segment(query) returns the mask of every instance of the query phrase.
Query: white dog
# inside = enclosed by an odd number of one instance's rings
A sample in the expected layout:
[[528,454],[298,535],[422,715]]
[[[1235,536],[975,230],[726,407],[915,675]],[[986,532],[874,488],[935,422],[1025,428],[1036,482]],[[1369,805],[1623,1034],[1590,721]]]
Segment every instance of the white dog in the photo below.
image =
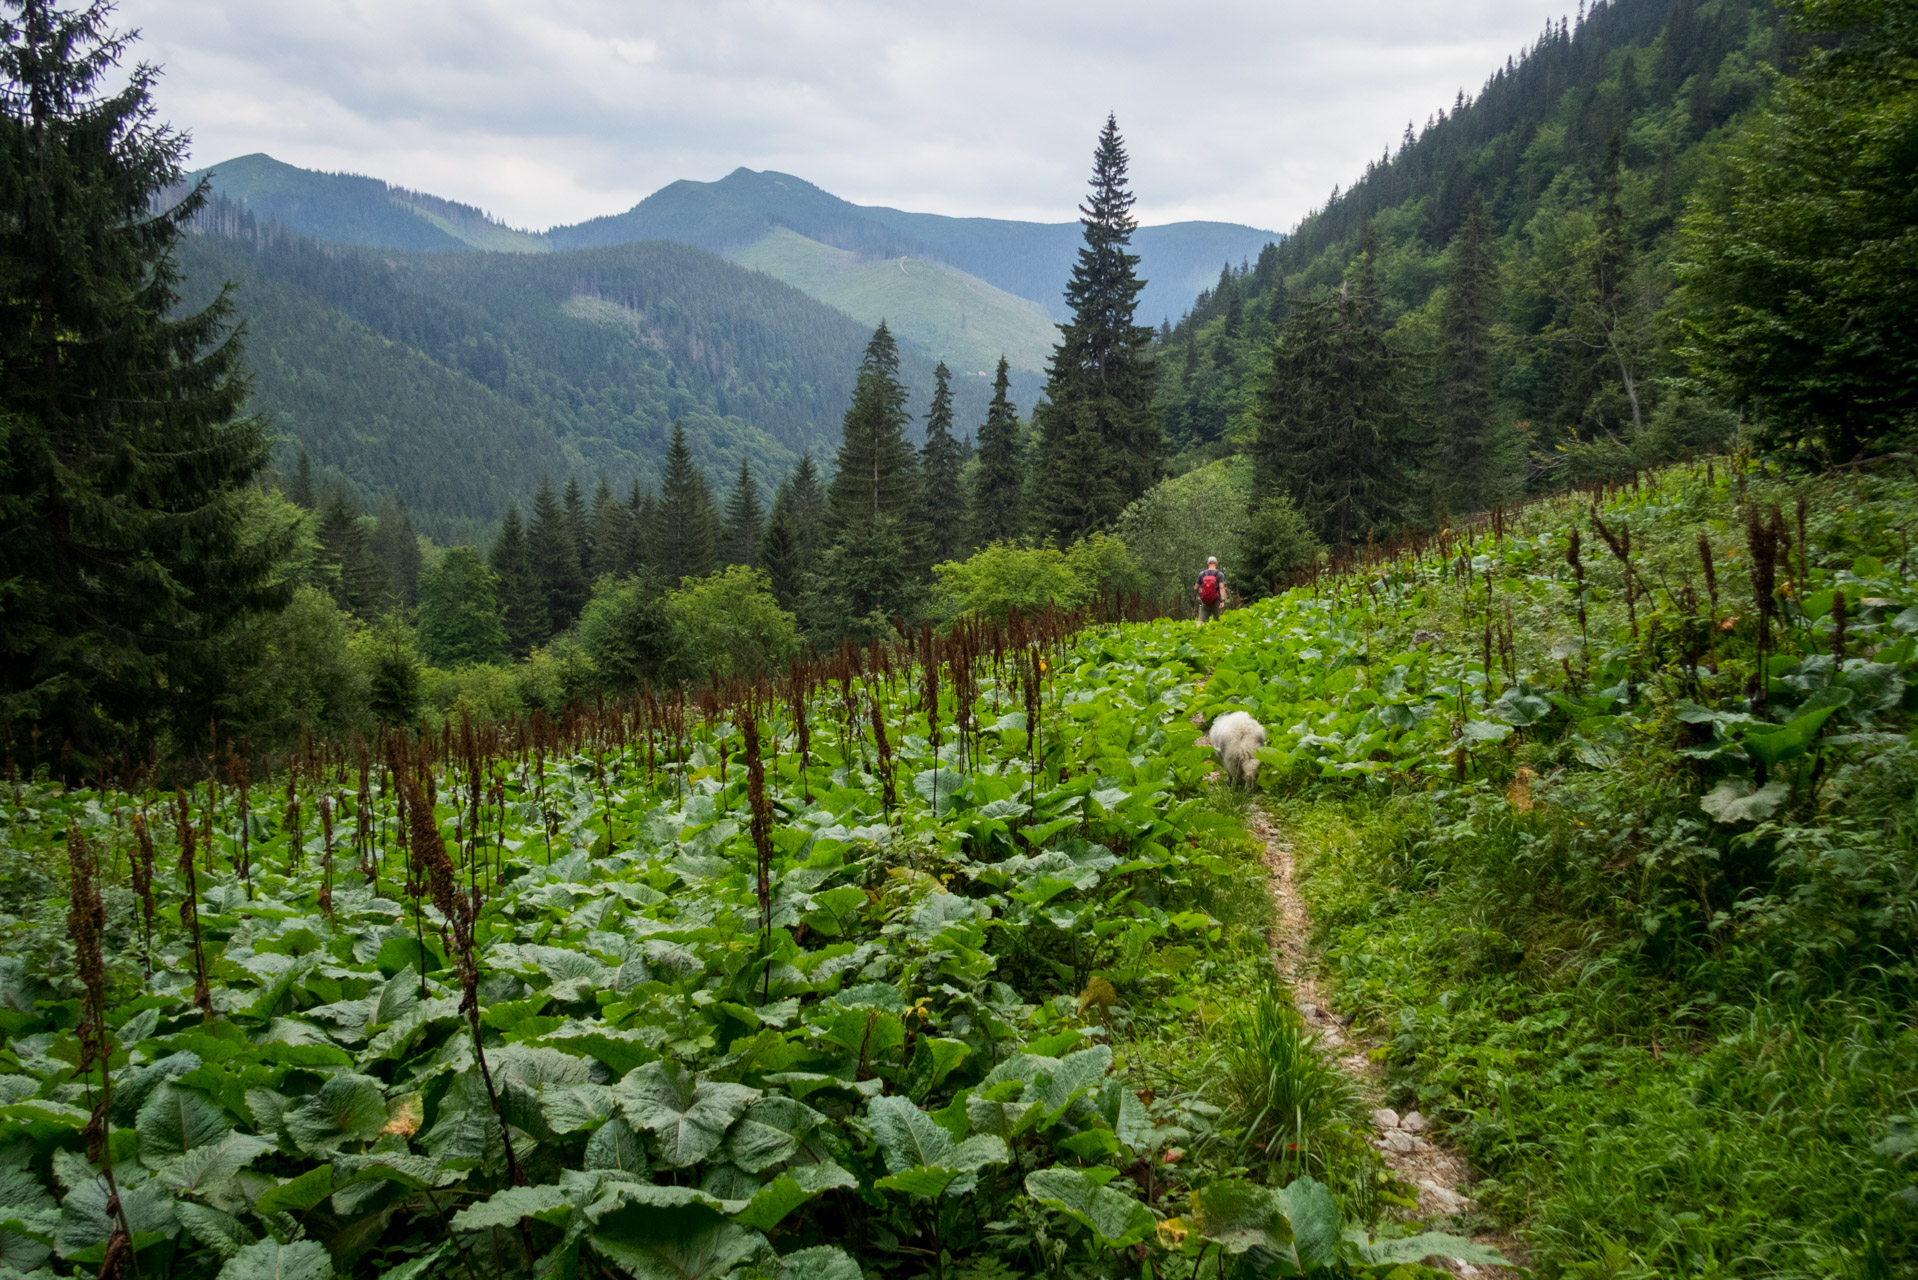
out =
[[1218,716],[1209,729],[1210,742],[1218,753],[1222,768],[1229,782],[1249,786],[1254,783],[1260,763],[1256,751],[1267,743],[1266,728],[1245,711],[1234,711]]

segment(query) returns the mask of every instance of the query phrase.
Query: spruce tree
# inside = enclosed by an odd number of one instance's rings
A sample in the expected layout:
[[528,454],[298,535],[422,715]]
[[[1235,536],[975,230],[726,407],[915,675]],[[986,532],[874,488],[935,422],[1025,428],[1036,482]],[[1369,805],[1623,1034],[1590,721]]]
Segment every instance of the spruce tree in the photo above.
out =
[[371,621],[388,611],[389,583],[358,510],[342,489],[336,488],[320,513],[318,529],[319,552],[317,563],[339,607],[363,621]]
[[316,492],[314,487],[311,460],[306,450],[303,446],[300,451],[290,490],[287,495],[289,501],[306,510],[314,509],[316,501]]
[[742,458],[738,477],[727,505],[724,525],[725,555],[726,563],[760,567],[760,540],[763,532],[764,512],[760,502],[757,485],[751,473],[749,462]]
[[866,348],[850,405],[844,417],[842,441],[828,497],[829,524],[835,535],[849,527],[873,528],[884,522],[903,520],[912,504],[916,479],[915,455],[905,436],[907,391],[899,379],[899,358],[896,344],[883,319]]
[[[556,497],[548,480],[543,477],[534,501],[533,516],[526,538],[529,557],[544,600],[552,632],[565,631],[576,620],[589,594],[574,533],[574,523],[565,505]],[[577,483],[569,485],[569,491],[577,495]]]
[[576,476],[569,475],[562,502],[567,527],[572,536],[583,580],[591,581],[585,577],[593,560],[593,529],[582,491]]
[[1151,328],[1134,324],[1137,297],[1144,283],[1136,274],[1139,257],[1126,251],[1136,224],[1130,212],[1135,198],[1126,186],[1127,156],[1114,118],[1109,115],[1095,150],[1091,195],[1081,209],[1084,240],[1065,295],[1072,314],[1051,357],[1045,403],[1034,416],[1039,438],[1038,485],[1040,523],[1062,541],[1109,526],[1125,506],[1157,480],[1161,464],[1162,434],[1154,403],[1154,368],[1150,358]]
[[1437,388],[1437,429],[1433,466],[1438,502],[1453,516],[1466,516],[1484,508],[1497,492],[1493,453],[1496,394],[1494,383],[1494,327],[1498,302],[1497,264],[1490,211],[1481,194],[1473,193],[1453,241],[1447,291],[1438,317]]
[[371,549],[383,572],[390,601],[402,608],[411,608],[418,602],[422,559],[417,535],[404,502],[389,494],[382,501],[380,513],[370,539]]
[[488,558],[495,577],[507,651],[515,657],[523,656],[533,647],[546,641],[553,633],[544,595],[529,552],[524,529],[516,504],[510,504]]
[[949,369],[943,361],[934,368],[935,386],[927,418],[926,439],[921,452],[921,513],[928,535],[930,561],[935,564],[956,559],[963,553],[966,534],[965,497],[960,475],[965,461],[962,448],[953,434],[952,398]]
[[631,572],[632,511],[628,505],[615,498],[607,477],[602,473],[592,501],[589,519],[591,534],[592,557],[586,568],[589,581],[594,582],[607,575],[622,576]]
[[621,575],[638,573],[643,569],[656,567],[652,546],[652,532],[658,519],[658,499],[649,487],[644,487],[636,480],[633,484],[627,503],[629,519],[623,564]]
[[1399,517],[1409,485],[1412,441],[1401,389],[1401,360],[1366,316],[1364,301],[1346,287],[1293,310],[1279,333],[1255,413],[1253,510],[1257,512],[1275,492],[1290,496],[1316,536],[1338,549],[1360,542],[1375,529]]
[[774,596],[782,608],[793,610],[803,594],[808,564],[799,517],[795,509],[791,476],[777,490],[761,543],[761,560],[770,580]]
[[817,547],[822,533],[826,507],[826,492],[819,476],[818,468],[810,452],[804,454],[789,477],[791,489],[793,510],[802,536],[802,544],[809,552]]
[[975,547],[1021,537],[1026,531],[1025,509],[1026,467],[1024,433],[1009,394],[1009,362],[1002,356],[998,362],[993,395],[985,420],[978,430],[978,459],[970,505],[970,544]]
[[498,661],[506,647],[507,639],[497,595],[498,580],[472,547],[449,548],[441,564],[422,580],[420,596],[418,642],[423,659],[435,666],[447,668]]
[[114,72],[133,38],[111,30],[107,2],[65,8],[51,0],[10,0],[0,28],[0,450],[0,698],[13,722],[37,724],[44,741],[67,744],[75,773],[91,768],[110,750],[140,749],[168,728],[177,744],[196,742],[244,672],[246,623],[287,601],[276,565],[291,547],[293,530],[248,521],[253,483],[270,464],[269,441],[262,419],[242,415],[249,391],[228,289],[199,311],[181,312],[174,246],[209,196],[204,181],[180,197],[165,194],[181,180],[187,139],[154,119],[150,95],[159,72],[143,62],[122,79]]
[[653,555],[662,578],[670,589],[678,586],[682,578],[707,576],[715,567],[718,533],[715,507],[707,480],[695,464],[682,425],[676,422],[662,478],[662,490],[652,529]]

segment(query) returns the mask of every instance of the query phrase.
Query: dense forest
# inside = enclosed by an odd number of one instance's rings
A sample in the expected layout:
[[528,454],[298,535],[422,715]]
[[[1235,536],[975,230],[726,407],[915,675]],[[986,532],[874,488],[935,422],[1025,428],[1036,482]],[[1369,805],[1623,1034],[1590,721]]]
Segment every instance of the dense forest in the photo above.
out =
[[[435,536],[471,538],[503,517],[507,500],[527,501],[540,475],[607,474],[624,490],[635,480],[655,485],[674,422],[684,423],[700,464],[712,476],[731,476],[745,460],[762,475],[783,475],[802,453],[830,448],[866,333],[855,322],[793,289],[690,248],[660,241],[545,255],[380,252],[308,239],[216,202],[198,217],[201,233],[181,244],[186,306],[200,305],[222,281],[236,282],[257,381],[254,406],[276,418],[282,468],[290,468],[303,447],[325,481],[344,483],[366,506],[396,495]],[[979,378],[961,378],[955,389],[963,412],[981,418],[991,390]],[[931,361],[903,352],[902,375],[922,397],[931,393]]]
[[1536,44],[1405,138],[1253,264],[1227,269],[1180,323],[1162,334],[1162,415],[1170,450],[1186,465],[1260,447],[1261,424],[1272,416],[1261,400],[1289,371],[1273,366],[1274,341],[1330,288],[1355,293],[1394,391],[1380,407],[1405,470],[1379,476],[1379,491],[1342,533],[1435,522],[1567,482],[1628,473],[1636,465],[1729,441],[1741,407],[1693,378],[1681,331],[1686,202],[1709,183],[1730,141],[1809,47],[1807,34],[1763,0],[1605,3],[1548,27]]

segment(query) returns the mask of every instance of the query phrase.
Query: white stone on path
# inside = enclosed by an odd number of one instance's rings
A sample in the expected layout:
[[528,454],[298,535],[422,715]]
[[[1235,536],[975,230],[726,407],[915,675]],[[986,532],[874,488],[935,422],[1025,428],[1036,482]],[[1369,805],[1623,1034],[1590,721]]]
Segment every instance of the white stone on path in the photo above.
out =
[[1387,1108],[1374,1109],[1370,1114],[1370,1119],[1377,1128],[1383,1131],[1397,1129],[1400,1124],[1400,1118],[1396,1112]]
[[1405,1114],[1399,1121],[1399,1127],[1410,1133],[1419,1134],[1429,1132],[1432,1126],[1429,1121],[1419,1112],[1415,1111]]

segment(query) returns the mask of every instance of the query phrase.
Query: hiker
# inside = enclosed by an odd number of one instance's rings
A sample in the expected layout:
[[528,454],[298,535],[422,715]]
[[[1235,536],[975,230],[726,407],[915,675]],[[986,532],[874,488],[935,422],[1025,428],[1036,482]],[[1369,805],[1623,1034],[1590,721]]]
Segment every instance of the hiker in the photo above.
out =
[[1219,568],[1217,557],[1208,557],[1207,566],[1195,584],[1201,607],[1200,625],[1209,620],[1218,620],[1224,603],[1225,585],[1225,576]]

